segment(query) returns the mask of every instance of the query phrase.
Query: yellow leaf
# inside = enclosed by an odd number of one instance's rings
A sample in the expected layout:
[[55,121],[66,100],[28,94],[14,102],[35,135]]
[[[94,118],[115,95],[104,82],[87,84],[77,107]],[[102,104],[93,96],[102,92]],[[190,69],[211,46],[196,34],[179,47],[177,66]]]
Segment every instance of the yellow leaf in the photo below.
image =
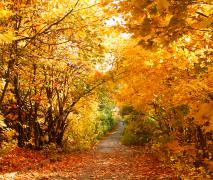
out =
[[213,22],[213,15],[210,16],[202,21],[196,24],[195,27],[196,28],[209,28]]
[[166,0],[158,0],[158,8],[160,9],[164,9],[168,10],[168,9],[170,5],[170,3]]
[[1,34],[0,35],[0,43],[10,43],[14,40],[16,39],[14,32],[11,30],[8,31],[8,32]]
[[195,120],[196,124],[200,125],[202,125],[200,126],[204,125],[207,126],[203,128],[206,130],[204,131],[209,132],[213,130],[213,110],[212,112],[213,106],[213,101],[211,101],[211,102],[203,104],[199,107],[199,111],[195,114]]
[[1,11],[0,9],[0,19],[7,18],[8,18],[13,14],[12,11],[2,9]]

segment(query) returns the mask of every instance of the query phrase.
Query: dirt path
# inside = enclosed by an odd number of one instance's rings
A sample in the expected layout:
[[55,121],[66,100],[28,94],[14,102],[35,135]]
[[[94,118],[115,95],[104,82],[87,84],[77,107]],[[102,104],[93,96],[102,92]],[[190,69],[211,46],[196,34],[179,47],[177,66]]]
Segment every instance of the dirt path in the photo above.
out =
[[161,163],[149,153],[145,152],[143,147],[129,147],[125,146],[120,143],[120,138],[123,131],[124,127],[122,122],[120,122],[118,128],[114,131],[97,145],[94,151],[94,156],[93,160],[89,162],[87,166],[80,172],[80,176],[76,178],[80,180],[91,179],[98,179],[102,180],[109,179],[124,180],[154,179],[152,180],[159,179],[175,179],[173,175],[174,174],[172,170]]
[[125,149],[126,151],[126,147],[120,143],[120,138],[124,129],[124,126],[122,122],[119,122],[118,127],[112,132],[107,135],[109,136],[107,136],[101,140],[97,146],[96,145],[95,150],[96,152],[111,153],[118,150],[123,150]]
[[36,168],[23,171],[13,174],[8,174],[8,176],[4,176],[4,179],[31,180],[88,180],[92,179],[103,180],[141,180],[145,179],[151,180],[162,179],[166,180],[171,179],[176,179],[173,170],[161,162],[157,160],[154,156],[143,147],[126,147],[120,143],[120,137],[123,130],[123,126],[121,122],[116,130],[111,133],[103,139],[100,142],[92,151],[88,152],[77,153],[69,154],[64,155],[61,159],[55,161],[51,161]]

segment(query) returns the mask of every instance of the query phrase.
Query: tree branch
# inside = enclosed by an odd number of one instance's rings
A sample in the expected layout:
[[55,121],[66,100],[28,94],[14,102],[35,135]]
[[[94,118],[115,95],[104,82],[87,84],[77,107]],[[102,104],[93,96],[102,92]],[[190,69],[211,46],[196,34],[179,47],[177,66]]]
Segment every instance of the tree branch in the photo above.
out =
[[52,28],[54,26],[55,26],[60,23],[68,16],[73,12],[75,8],[78,4],[80,0],[77,0],[73,8],[61,18],[55,22],[51,24],[47,27],[46,28],[44,27],[38,31],[35,35],[31,37],[27,37],[20,39],[16,40],[17,42],[25,40],[30,40],[30,42],[26,44],[23,48],[27,47],[33,39],[34,39],[38,36],[46,32]]

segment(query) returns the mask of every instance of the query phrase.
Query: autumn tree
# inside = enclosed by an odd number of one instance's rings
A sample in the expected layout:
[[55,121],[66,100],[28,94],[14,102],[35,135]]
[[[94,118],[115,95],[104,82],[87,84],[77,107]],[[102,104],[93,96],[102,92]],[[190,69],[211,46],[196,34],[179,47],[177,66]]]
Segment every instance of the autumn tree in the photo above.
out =
[[[212,13],[211,9],[213,4],[209,1],[190,1],[155,0],[153,1],[105,1],[107,7],[105,11],[117,16],[122,15],[122,18],[125,23],[117,23],[118,29],[129,34],[131,38],[125,42],[125,46],[121,45],[119,51],[121,60],[123,65],[119,67],[120,71],[124,71],[121,77],[120,83],[117,87],[117,98],[121,104],[126,103],[133,106],[135,110],[145,112],[145,115],[152,118],[157,124],[157,132],[163,132],[156,137],[163,136],[167,141],[176,142],[181,146],[189,144],[197,151],[197,156],[207,157],[212,158],[208,155],[212,148],[212,115],[211,111],[212,103]],[[144,119],[137,118],[136,129]]]
[[2,1],[0,15],[2,17],[0,38],[1,44],[1,83],[0,100],[1,110],[4,116],[6,124],[17,131],[18,145],[22,147],[25,146],[40,148],[45,144],[54,143],[62,145],[63,134],[67,125],[67,118],[76,103],[83,97],[90,94],[94,89],[104,82],[104,80],[96,77],[95,70],[96,63],[102,61],[104,49],[102,45],[101,32],[103,28],[103,19],[101,9],[95,4],[91,4],[90,1],[78,1],[72,2],[68,0],[60,1],[16,1]]

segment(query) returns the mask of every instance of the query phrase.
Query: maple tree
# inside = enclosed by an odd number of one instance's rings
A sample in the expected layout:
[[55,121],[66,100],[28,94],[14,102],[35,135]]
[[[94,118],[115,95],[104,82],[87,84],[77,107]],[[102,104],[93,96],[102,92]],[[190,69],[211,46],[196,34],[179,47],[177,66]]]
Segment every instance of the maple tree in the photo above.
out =
[[[120,55],[120,63],[117,67],[121,74],[115,97],[120,103],[122,108],[124,103],[133,108],[128,114],[124,114],[127,123],[123,138],[123,142],[136,144],[142,142],[144,137],[158,144],[176,144],[176,152],[185,152],[200,159],[211,159],[212,143],[212,56],[212,1],[175,1],[171,0],[137,1],[127,1],[104,1],[106,6],[106,12],[112,13],[115,17],[121,15],[124,22],[117,22],[116,25],[119,31],[129,33],[130,38],[117,48]],[[196,151],[193,155],[191,148]],[[198,160],[195,164],[203,163]],[[153,127],[156,131],[153,135]],[[149,128],[148,122],[152,124]]]
[[18,146],[30,146],[40,148],[47,143],[55,143],[62,146],[63,135],[67,126],[67,118],[72,111],[74,106],[81,98],[91,94],[93,90],[105,81],[103,78],[96,78],[95,67],[96,63],[100,63],[103,59],[104,48],[101,44],[103,17],[99,14],[102,10],[97,8],[96,4],[91,4],[90,1],[80,1],[72,2],[67,0],[63,1],[5,1],[1,2],[2,11],[1,12],[2,21],[0,38],[1,42],[1,89],[0,100],[1,110],[5,118],[5,122],[8,127],[17,130]]

